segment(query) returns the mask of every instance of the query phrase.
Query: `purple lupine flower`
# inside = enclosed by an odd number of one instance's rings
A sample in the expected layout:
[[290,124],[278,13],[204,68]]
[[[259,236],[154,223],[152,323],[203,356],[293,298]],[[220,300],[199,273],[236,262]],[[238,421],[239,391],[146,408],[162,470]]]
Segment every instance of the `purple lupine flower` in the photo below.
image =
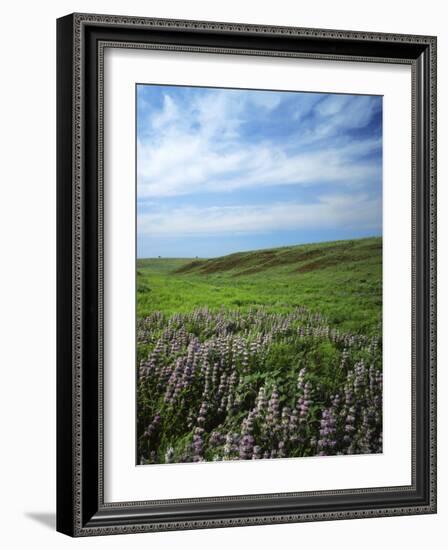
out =
[[[168,452],[156,449],[161,443],[160,435],[171,438],[180,436],[169,433],[170,425],[193,432],[193,441],[171,457],[169,453],[165,460],[181,461],[204,460],[205,456],[220,460],[226,458],[225,447],[228,459],[286,456],[293,451],[295,455],[382,452],[382,398],[381,347],[378,339],[356,334],[344,333],[331,327],[323,316],[300,307],[288,313],[271,313],[265,308],[229,311],[224,308],[214,312],[207,308],[199,308],[187,314],[179,313],[169,316],[156,311],[137,323],[137,342],[150,348],[138,366],[139,455],[142,463],[154,463]],[[296,391],[282,381],[282,390],[256,385],[247,380],[244,370],[262,371],[272,343],[281,342],[302,346],[301,338],[312,338],[317,346],[321,340],[331,341],[341,356],[334,366],[341,380],[337,395],[329,396],[327,383],[323,380],[312,386],[304,364],[300,365]],[[154,407],[156,403],[165,419],[164,428],[168,432],[161,434],[162,424],[155,420]],[[285,404],[293,404],[292,410]]]
[[232,432],[228,432],[226,436],[226,441],[224,447],[224,455],[223,460],[231,460],[233,454],[237,452],[239,448],[239,435]]
[[264,386],[263,386],[261,387],[260,387],[256,401],[256,405],[257,413],[260,414],[265,411],[267,407],[267,403],[266,392]]
[[222,434],[221,433],[217,431],[213,431],[210,436],[209,440],[209,444],[211,447],[215,447],[220,445],[224,442],[224,438]]
[[262,457],[262,451],[260,446],[259,445],[255,445],[253,448],[252,459],[261,459]]
[[203,454],[203,440],[202,436],[204,432],[203,428],[196,427],[194,432],[192,446],[193,456],[193,460],[195,463],[203,460],[202,452]]
[[317,443],[317,446],[319,450],[319,455],[323,455],[332,454],[333,451],[337,443],[335,439],[336,425],[336,421],[333,408],[331,407],[326,409],[322,412],[322,416],[320,424],[319,435],[319,439]]
[[174,462],[174,451],[172,447],[169,447],[166,452],[165,455],[165,461],[166,463],[170,463]]
[[241,437],[239,444],[239,457],[242,459],[251,459],[253,454],[254,441],[254,437],[250,434],[246,434]]
[[197,420],[197,425],[203,427],[204,425],[206,420],[206,416],[208,408],[208,403],[205,401],[203,401],[200,408],[199,413]]
[[278,419],[279,415],[279,395],[276,386],[274,386],[272,391],[271,396],[268,402],[267,420],[269,424],[275,425]]
[[280,458],[284,458],[286,455],[286,444],[284,440],[280,440],[282,441],[279,441],[277,451],[277,457]]
[[291,413],[291,409],[287,406],[286,406],[282,408],[281,419],[281,427],[283,435],[284,438],[288,438]]

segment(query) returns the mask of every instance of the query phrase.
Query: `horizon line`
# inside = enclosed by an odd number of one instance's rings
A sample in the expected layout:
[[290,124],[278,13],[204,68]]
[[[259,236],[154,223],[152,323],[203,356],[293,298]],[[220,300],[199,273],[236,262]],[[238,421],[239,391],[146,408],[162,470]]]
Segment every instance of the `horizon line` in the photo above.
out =
[[301,246],[317,245],[321,244],[342,242],[357,241],[372,239],[382,239],[384,235],[373,235],[366,237],[358,237],[347,239],[341,239],[322,241],[314,241],[292,245],[286,245],[275,247],[267,247],[245,250],[241,250],[222,255],[205,257],[196,255],[192,256],[148,256],[142,257],[136,256],[136,260],[147,260],[161,259],[165,260],[184,259],[189,259],[193,260],[196,259],[200,260],[211,259],[229,256],[236,254],[262,251],[267,250],[290,248]]

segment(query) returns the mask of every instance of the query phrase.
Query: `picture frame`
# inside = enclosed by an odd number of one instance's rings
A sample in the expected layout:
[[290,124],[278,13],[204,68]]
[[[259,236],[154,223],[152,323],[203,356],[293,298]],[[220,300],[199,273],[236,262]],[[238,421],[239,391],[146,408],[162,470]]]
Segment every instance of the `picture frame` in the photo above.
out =
[[[57,20],[57,423],[57,530],[71,536],[85,536],[345,519],[436,513],[436,53],[436,37],[424,36],[269,26],[87,14],[72,14]],[[412,110],[409,114],[412,128],[411,174],[412,200],[409,208],[412,219],[412,271],[410,275],[412,292],[412,351],[409,361],[412,379],[410,400],[412,412],[411,481],[410,485],[231,495],[153,500],[150,489],[145,500],[106,502],[104,495],[104,237],[104,52],[107,46],[134,50],[149,47],[163,51],[181,51],[268,57],[273,61],[280,58],[406,65],[412,69]]]

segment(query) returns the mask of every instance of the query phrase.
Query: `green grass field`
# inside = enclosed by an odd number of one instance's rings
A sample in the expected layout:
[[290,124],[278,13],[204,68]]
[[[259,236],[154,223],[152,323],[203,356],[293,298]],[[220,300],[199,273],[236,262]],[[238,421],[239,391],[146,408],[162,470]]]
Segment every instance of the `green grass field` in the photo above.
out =
[[248,310],[254,307],[264,306],[269,312],[288,313],[300,305],[325,316],[330,326],[354,333],[379,336],[381,332],[382,292],[382,238],[367,238],[362,239],[311,244],[237,253],[213,259],[138,259],[137,264],[137,317],[140,319],[157,310],[168,314],[192,312],[195,308],[206,306],[212,310],[222,308]]
[[382,355],[381,338],[382,270],[382,242],[380,237],[244,252],[211,259],[142,259],[137,262],[137,357],[138,379],[137,391],[138,457],[141,464],[296,457],[320,455],[378,453],[382,448]]

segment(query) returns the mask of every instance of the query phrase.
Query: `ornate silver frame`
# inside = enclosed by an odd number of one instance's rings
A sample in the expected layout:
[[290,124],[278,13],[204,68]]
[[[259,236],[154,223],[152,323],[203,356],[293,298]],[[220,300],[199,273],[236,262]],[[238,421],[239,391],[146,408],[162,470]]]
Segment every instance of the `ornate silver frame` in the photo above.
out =
[[[328,30],[83,14],[74,14],[58,20],[58,514],[57,529],[72,536],[80,536],[277,523],[432,513],[436,512],[436,37]],[[157,49],[208,53],[296,57],[365,62],[404,63],[412,66],[413,135],[412,154],[413,220],[413,306],[412,401],[413,419],[412,482],[411,486],[350,490],[156,501],[104,503],[103,478],[103,270],[103,56],[106,47]],[[95,421],[85,422],[94,415]]]

